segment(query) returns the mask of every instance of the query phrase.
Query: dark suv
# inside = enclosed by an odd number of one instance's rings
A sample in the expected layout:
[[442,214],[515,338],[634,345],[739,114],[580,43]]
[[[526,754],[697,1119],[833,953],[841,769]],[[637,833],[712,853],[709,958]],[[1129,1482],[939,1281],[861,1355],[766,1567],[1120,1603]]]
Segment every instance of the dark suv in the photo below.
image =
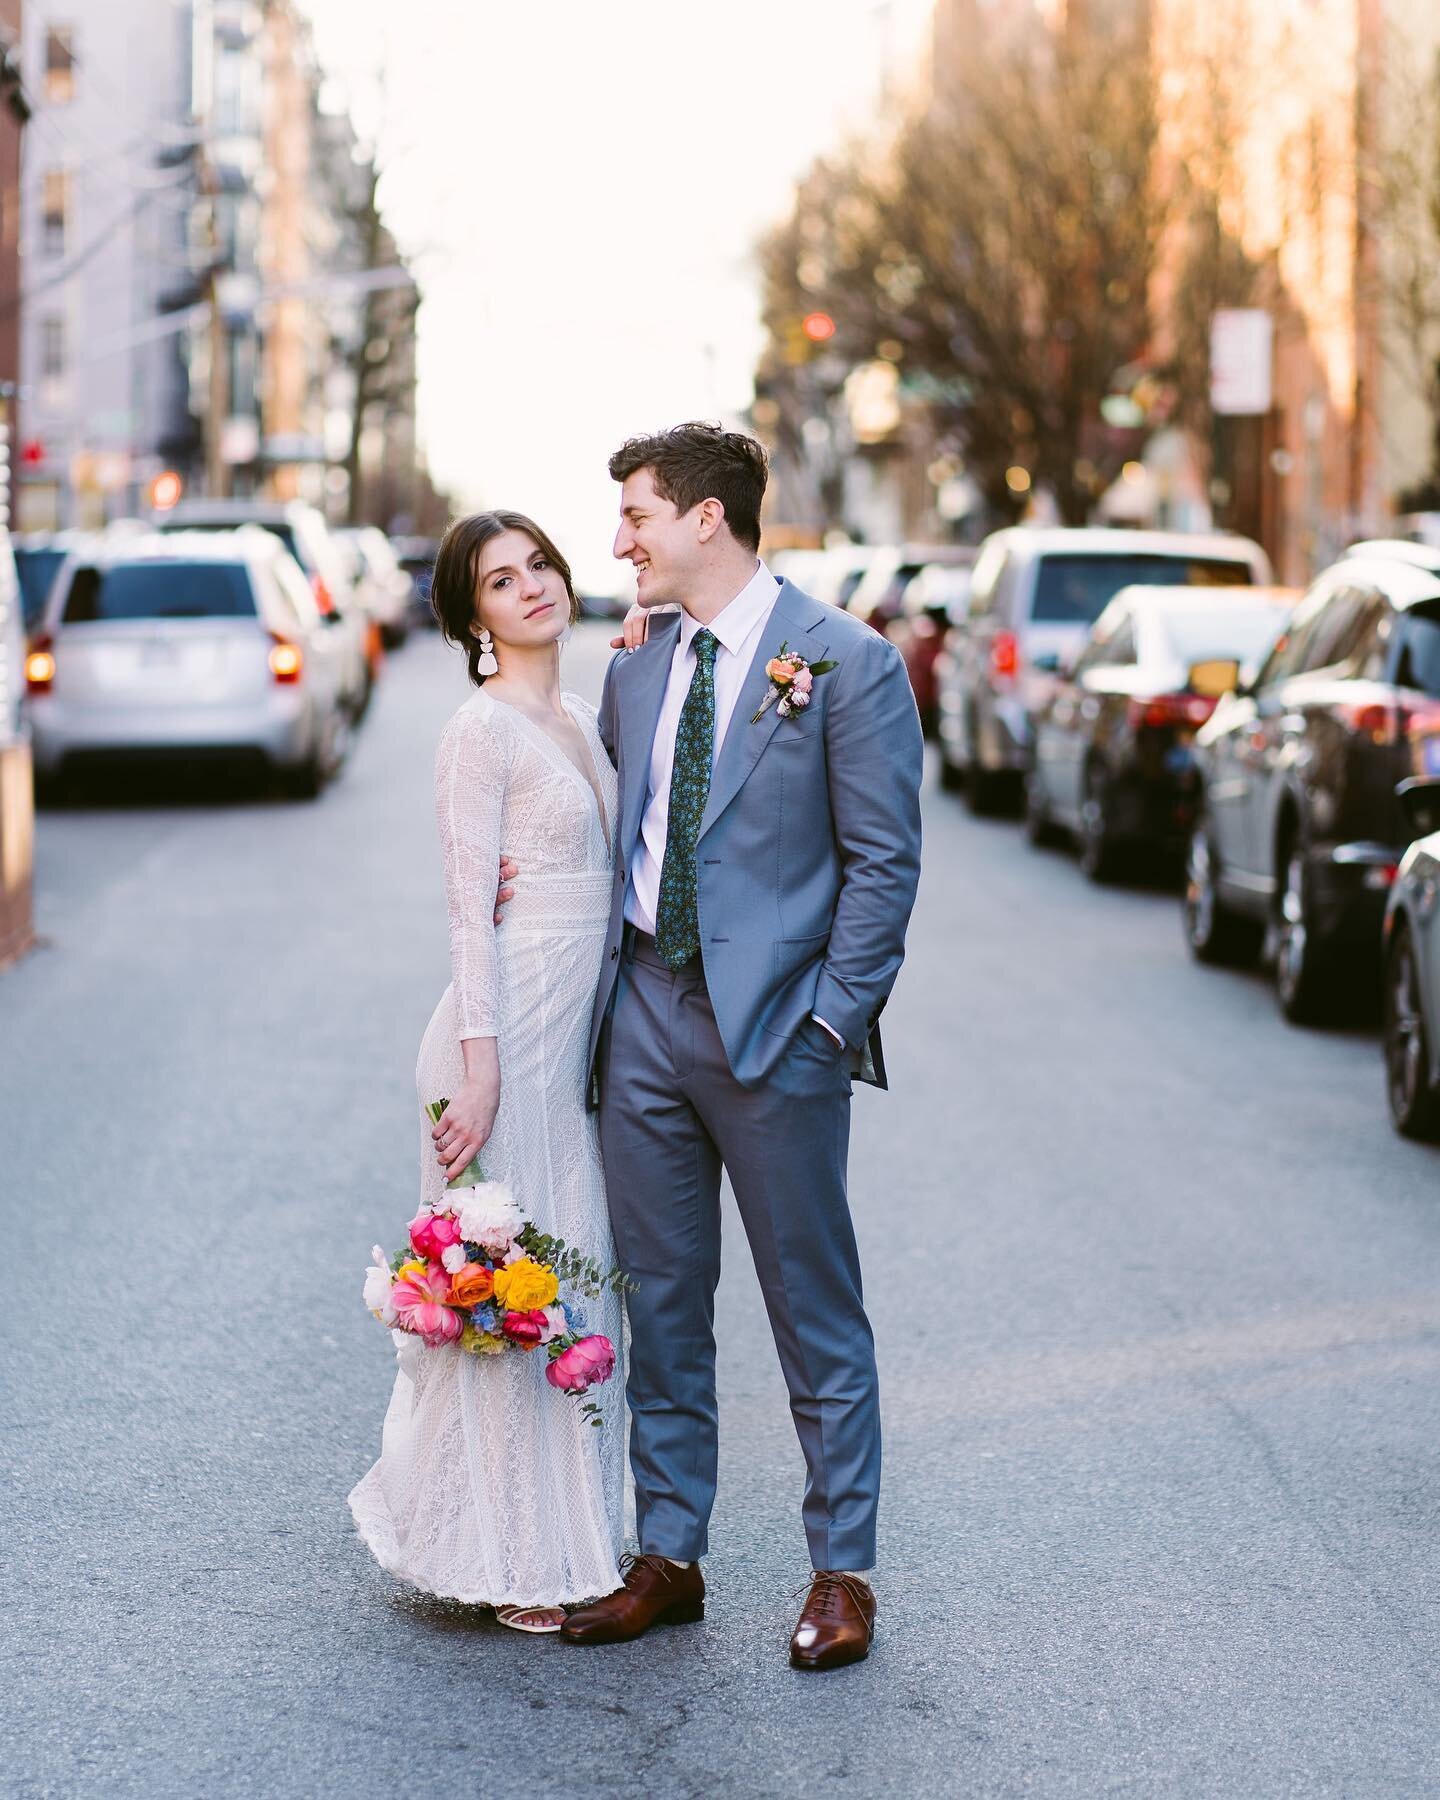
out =
[[1239,962],[1253,959],[1269,936],[1281,1009],[1295,1023],[1319,1020],[1333,1003],[1343,965],[1376,971],[1386,897],[1410,834],[1395,787],[1440,759],[1440,552],[1397,541],[1358,544],[1314,583],[1251,685],[1224,698],[1195,741],[1201,798],[1189,850],[1184,915],[1189,947],[1202,962]]

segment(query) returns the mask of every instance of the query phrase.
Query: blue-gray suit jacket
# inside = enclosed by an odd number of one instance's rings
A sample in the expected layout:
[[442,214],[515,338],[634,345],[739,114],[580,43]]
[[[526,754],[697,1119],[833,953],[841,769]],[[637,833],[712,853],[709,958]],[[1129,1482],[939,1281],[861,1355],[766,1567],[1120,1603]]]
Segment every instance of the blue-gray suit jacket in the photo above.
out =
[[[697,847],[698,906],[702,956],[711,1003],[733,1074],[745,1087],[763,1083],[806,1018],[817,1013],[844,1039],[856,1077],[887,1086],[878,1023],[901,963],[920,870],[922,735],[904,664],[895,649],[869,627],[784,582],[767,621],[717,759]],[[607,673],[599,716],[599,731],[619,773],[616,867],[605,959],[592,1017],[591,1068],[615,989],[631,869],[647,798],[654,739],[679,625],[678,613],[654,616],[647,643],[632,655],[617,653]],[[828,658],[838,666],[815,679],[810,707],[787,720],[773,704],[758,723],[750,723],[769,687],[764,667],[785,643],[812,664]]]

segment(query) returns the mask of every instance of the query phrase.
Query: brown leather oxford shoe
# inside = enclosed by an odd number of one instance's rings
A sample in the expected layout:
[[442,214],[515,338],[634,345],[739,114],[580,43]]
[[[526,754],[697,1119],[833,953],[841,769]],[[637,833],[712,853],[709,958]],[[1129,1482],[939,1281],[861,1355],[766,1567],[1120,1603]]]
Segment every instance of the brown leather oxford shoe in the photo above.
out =
[[870,1653],[877,1602],[869,1583],[859,1577],[837,1572],[816,1571],[790,1645],[790,1663],[798,1669],[817,1670],[830,1669],[864,1659]]
[[679,1566],[662,1557],[650,1555],[627,1555],[622,1560],[623,1587],[610,1595],[570,1613],[560,1629],[561,1638],[576,1644],[606,1644],[633,1640],[656,1624],[680,1624],[700,1621],[704,1616],[705,1585],[698,1562]]

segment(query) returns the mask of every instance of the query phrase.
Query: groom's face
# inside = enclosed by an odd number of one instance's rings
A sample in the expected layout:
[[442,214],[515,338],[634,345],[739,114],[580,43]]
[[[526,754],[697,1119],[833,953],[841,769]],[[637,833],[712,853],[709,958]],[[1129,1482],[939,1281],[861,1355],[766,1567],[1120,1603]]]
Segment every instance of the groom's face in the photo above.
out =
[[657,493],[651,471],[646,467],[627,476],[620,491],[621,521],[612,551],[616,558],[629,561],[636,571],[638,603],[643,607],[680,602],[690,584],[688,579],[700,552],[698,507],[681,516],[672,502]]

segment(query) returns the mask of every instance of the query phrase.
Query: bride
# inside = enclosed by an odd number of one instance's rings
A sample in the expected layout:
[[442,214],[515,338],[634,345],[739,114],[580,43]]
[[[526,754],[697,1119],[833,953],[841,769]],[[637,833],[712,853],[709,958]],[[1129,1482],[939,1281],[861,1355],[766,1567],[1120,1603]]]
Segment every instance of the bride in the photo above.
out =
[[[487,1179],[508,1182],[525,1217],[609,1267],[614,1262],[595,1126],[583,1103],[588,1033],[610,903],[616,780],[588,704],[559,687],[559,645],[579,611],[569,567],[544,531],[522,514],[497,510],[459,519],[447,531],[435,565],[431,597],[447,639],[465,650],[476,691],[444,728],[436,760],[437,809],[449,915],[452,979],[425,1032],[418,1059],[422,1203],[430,1205],[479,1152]],[[490,1359],[404,1339],[378,1460],[349,1496],[364,1541],[387,1570],[430,1593],[494,1606],[503,1623],[528,1631],[557,1631],[565,1606],[617,1590],[623,1514],[623,1381],[616,1379],[591,1393],[604,1410],[603,1430],[592,1430],[580,1407],[545,1382],[544,1358],[511,1352]],[[610,1292],[585,1306],[584,1328],[621,1343],[621,1300]],[[524,871],[498,934],[493,915],[502,844]],[[447,1096],[449,1103],[433,1131],[425,1104]]]

